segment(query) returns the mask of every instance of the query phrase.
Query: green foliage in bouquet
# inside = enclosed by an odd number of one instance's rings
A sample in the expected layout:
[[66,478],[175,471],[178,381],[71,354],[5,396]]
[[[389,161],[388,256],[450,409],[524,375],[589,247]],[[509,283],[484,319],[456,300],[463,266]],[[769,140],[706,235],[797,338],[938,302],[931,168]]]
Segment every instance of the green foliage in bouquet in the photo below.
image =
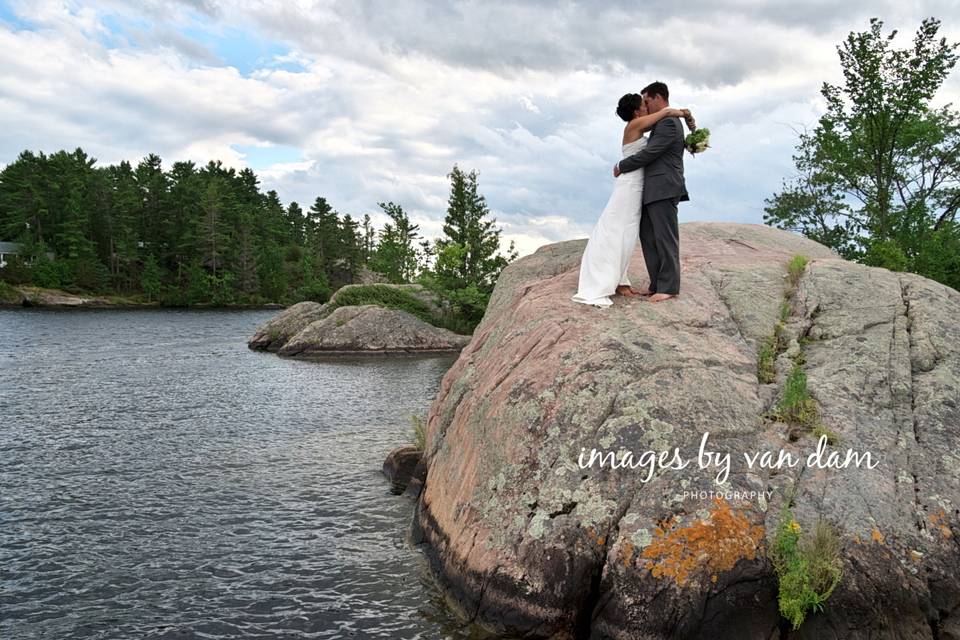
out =
[[693,155],[694,155],[703,151],[709,147],[709,141],[710,133],[708,128],[699,128],[686,136],[684,143],[687,150]]

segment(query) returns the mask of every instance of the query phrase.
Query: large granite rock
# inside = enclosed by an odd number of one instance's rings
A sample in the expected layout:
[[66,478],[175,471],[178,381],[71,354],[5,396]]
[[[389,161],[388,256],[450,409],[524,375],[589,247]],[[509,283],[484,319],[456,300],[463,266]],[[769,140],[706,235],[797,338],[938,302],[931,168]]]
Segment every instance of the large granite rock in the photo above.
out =
[[458,352],[469,342],[470,336],[460,335],[446,329],[433,326],[406,312],[372,305],[340,307],[321,319],[313,322],[295,335],[278,350],[280,356],[305,358],[330,355],[364,354],[377,355],[443,353]]
[[[690,223],[681,225],[682,294],[661,304],[619,296],[608,310],[573,303],[584,239],[548,245],[504,269],[483,321],[446,376],[428,414],[425,462],[428,474],[414,516],[412,535],[463,615],[490,628],[528,637],[646,639],[679,638],[939,639],[960,637],[960,451],[960,293],[924,278],[846,262],[825,247],[791,233],[757,225]],[[821,613],[811,613],[796,633],[778,614],[778,578],[767,555],[785,496],[795,491],[793,513],[805,531],[823,517],[840,531],[843,577]],[[880,462],[875,468],[819,469],[815,468],[747,469],[742,453],[783,449],[805,458],[817,441],[765,416],[782,395],[789,357],[802,351],[809,392],[820,404],[823,424],[841,439],[831,450],[869,452]],[[758,383],[758,347],[773,332],[784,299],[786,264],[797,253],[810,258],[789,308],[784,333],[791,346],[778,360],[776,383]],[[580,451],[660,451],[675,448],[693,465],[658,472],[644,483],[645,469],[580,468]],[[716,469],[699,469],[696,456],[703,433],[710,432],[708,450],[731,455],[732,469],[723,485],[715,484]],[[640,250],[629,267],[636,285],[647,284]]]
[[[338,306],[354,289],[368,285],[354,284],[344,286],[337,290],[325,304],[310,301],[300,302],[286,309],[259,327],[248,341],[248,348],[276,352],[288,356],[303,356],[316,355],[320,352],[341,354],[353,352],[362,353],[457,352],[469,341],[469,337],[434,327],[403,311],[392,311],[386,314],[360,313],[354,311],[365,305]],[[400,290],[423,302],[431,314],[440,315],[441,310],[433,294],[419,284],[394,284],[372,283],[377,285]],[[354,309],[341,313],[335,321],[315,326],[287,349],[281,349],[313,324],[329,317],[341,309]],[[381,325],[374,324],[378,318],[386,322]],[[349,322],[349,329],[341,328]]]
[[288,307],[259,327],[254,334],[248,341],[248,347],[255,350],[277,351],[293,337],[311,323],[324,317],[327,313],[327,307],[323,304],[311,301],[303,301]]

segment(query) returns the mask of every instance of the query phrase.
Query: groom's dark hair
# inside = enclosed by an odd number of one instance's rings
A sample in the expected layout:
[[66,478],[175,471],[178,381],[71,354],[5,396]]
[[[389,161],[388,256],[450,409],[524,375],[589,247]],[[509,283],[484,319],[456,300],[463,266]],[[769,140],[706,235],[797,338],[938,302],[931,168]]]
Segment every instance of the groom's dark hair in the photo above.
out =
[[641,91],[641,94],[646,94],[650,96],[658,95],[662,97],[665,101],[669,102],[669,91],[667,85],[659,80],[650,84]]

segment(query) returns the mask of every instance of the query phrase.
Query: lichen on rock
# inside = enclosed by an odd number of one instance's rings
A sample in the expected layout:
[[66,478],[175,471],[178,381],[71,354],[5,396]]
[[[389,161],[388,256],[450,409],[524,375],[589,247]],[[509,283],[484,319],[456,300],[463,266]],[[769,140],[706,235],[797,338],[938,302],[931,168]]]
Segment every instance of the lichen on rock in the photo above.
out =
[[[412,532],[451,599],[474,619],[494,629],[528,637],[695,638],[769,638],[779,626],[776,573],[763,551],[786,493],[793,494],[795,516],[804,523],[825,519],[839,526],[844,573],[825,610],[805,619],[803,637],[886,638],[959,634],[960,556],[957,552],[960,450],[960,294],[923,278],[858,265],[803,237],[757,224],[689,223],[681,225],[681,296],[655,305],[641,298],[616,297],[613,307],[601,310],[571,302],[584,246],[582,239],[549,245],[509,265],[499,278],[484,319],[443,380],[427,417],[426,482],[417,504]],[[758,349],[780,320],[791,340],[804,339],[802,354],[808,392],[845,447],[871,452],[883,462],[874,469],[745,469],[742,452],[783,449],[805,458],[812,440],[790,438],[789,425],[765,420],[789,373],[779,366],[772,383],[757,380]],[[658,471],[647,482],[631,469],[579,468],[580,450],[634,451],[677,448],[692,461],[705,431],[715,452],[731,455],[734,465],[724,485],[714,484],[715,471],[692,467]],[[798,253],[809,259],[784,310],[784,273]],[[643,285],[646,272],[640,250],[629,265],[631,278]],[[714,501],[713,490],[763,498]],[[883,544],[871,542],[874,528],[882,532]]]

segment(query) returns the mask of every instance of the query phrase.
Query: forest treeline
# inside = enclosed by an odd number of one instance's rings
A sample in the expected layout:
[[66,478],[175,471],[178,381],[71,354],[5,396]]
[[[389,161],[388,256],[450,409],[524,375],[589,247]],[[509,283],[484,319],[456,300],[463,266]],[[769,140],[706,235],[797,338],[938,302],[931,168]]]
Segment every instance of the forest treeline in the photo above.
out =
[[442,238],[424,239],[399,203],[378,203],[388,222],[376,230],[368,213],[359,218],[339,213],[321,196],[305,209],[295,201],[284,207],[276,191],[261,192],[257,175],[249,168],[238,171],[213,161],[202,167],[188,161],[174,162],[166,172],[158,156],[150,153],[135,166],[126,161],[101,167],[80,148],[48,154],[24,151],[0,173],[0,240],[22,243],[23,259],[12,258],[0,272],[0,279],[9,284],[30,284],[73,291],[135,296],[167,306],[292,303],[303,300],[325,301],[340,286],[354,282],[363,267],[379,273],[392,283],[419,282],[433,289],[465,328],[478,323],[500,270],[517,255],[512,242],[506,256],[500,252],[500,230],[478,190],[477,174],[453,167],[449,202]]

